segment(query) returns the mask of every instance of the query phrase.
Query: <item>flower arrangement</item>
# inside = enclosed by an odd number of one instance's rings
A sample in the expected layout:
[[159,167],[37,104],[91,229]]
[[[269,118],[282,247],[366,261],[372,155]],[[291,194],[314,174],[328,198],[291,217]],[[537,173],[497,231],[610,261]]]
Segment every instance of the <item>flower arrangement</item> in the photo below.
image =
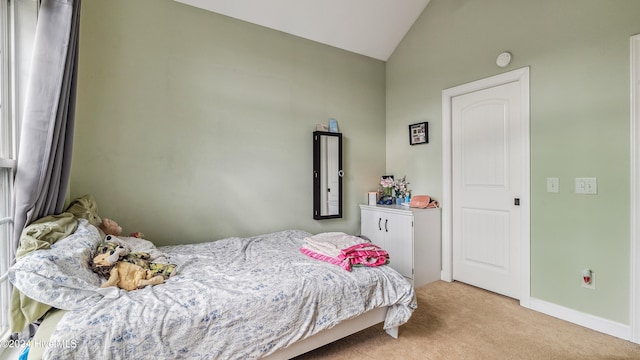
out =
[[390,177],[382,177],[379,186],[379,193],[383,196],[392,196],[398,198],[404,198],[406,194],[410,192],[408,188],[409,183],[406,179],[406,175],[400,179],[396,180]]
[[381,197],[388,196],[392,196],[393,191],[395,187],[395,183],[392,177],[382,177],[379,186],[379,192],[381,196]]
[[408,187],[409,183],[406,179],[406,174],[405,176],[395,182],[394,189],[394,196],[398,198],[404,198],[405,196],[409,191]]

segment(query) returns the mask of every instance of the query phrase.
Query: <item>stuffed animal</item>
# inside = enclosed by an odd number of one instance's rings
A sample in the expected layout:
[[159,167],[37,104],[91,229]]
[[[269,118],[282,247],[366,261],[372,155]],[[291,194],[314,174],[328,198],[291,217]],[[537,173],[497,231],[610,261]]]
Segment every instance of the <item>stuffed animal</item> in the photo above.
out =
[[107,281],[101,285],[101,288],[112,286],[117,286],[125,290],[133,290],[142,288],[148,285],[154,285],[164,283],[164,277],[160,275],[153,275],[152,270],[145,270],[141,267],[132,263],[122,261],[110,262],[110,256],[116,254],[116,251],[112,254],[106,253],[97,255],[93,260],[93,266],[98,269],[99,273],[109,268],[109,276]]
[[[120,236],[122,232],[122,228],[114,219],[104,218],[99,225],[100,230],[105,233],[103,234],[109,235]],[[142,239],[146,236],[141,232],[133,232],[128,236]]]
[[145,235],[141,232],[133,232],[128,236],[137,238],[141,239],[144,239],[145,237]]
[[130,253],[129,249],[128,249],[121,245],[119,245],[113,249],[114,250],[110,252],[110,255],[106,258],[108,263],[111,264],[115,264],[120,258],[125,256],[129,254]]
[[97,250],[97,255],[93,258],[92,265],[93,270],[109,280],[100,287],[106,287],[115,285],[126,290],[131,290],[150,285],[160,284],[167,278],[174,274],[176,268],[176,264],[160,263],[156,263],[149,261],[151,257],[149,253],[145,252],[131,252],[127,242],[112,235],[107,235],[104,242],[98,245]]
[[105,234],[119,236],[122,232],[122,227],[115,221],[111,219],[107,218],[103,218],[101,223],[100,223],[99,227]]

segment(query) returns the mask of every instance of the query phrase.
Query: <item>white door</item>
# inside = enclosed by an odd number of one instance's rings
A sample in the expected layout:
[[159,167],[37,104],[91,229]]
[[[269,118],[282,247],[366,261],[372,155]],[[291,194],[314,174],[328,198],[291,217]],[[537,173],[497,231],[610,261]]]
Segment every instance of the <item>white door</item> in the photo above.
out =
[[640,344],[640,34],[631,37],[631,95],[632,139],[631,143],[632,169],[632,217],[633,217],[631,229],[632,238],[631,249],[633,249],[631,263],[632,294],[631,303],[631,341]]
[[386,214],[382,228],[385,233],[385,244],[383,247],[389,254],[389,265],[407,278],[413,278],[413,234],[412,223],[413,217],[409,215],[391,214]]
[[409,215],[397,214],[381,211],[376,211],[368,209],[361,209],[361,234],[367,237],[372,243],[381,247],[389,253],[390,262],[389,265],[407,278],[413,278],[413,225],[412,227],[413,216]]
[[514,298],[520,298],[520,281],[521,209],[518,205],[522,190],[522,135],[521,88],[519,82],[513,82],[453,97],[451,102],[452,140],[452,221],[453,255],[453,279]]
[[368,238],[372,243],[384,248],[384,244],[383,227],[383,219],[382,214],[376,211],[367,209],[361,209],[361,234]]

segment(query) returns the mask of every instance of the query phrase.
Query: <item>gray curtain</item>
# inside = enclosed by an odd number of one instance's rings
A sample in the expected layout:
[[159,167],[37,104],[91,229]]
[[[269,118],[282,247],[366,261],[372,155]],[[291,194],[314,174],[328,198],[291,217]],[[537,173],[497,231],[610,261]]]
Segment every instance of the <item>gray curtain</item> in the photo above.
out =
[[64,204],[68,184],[71,161],[75,108],[77,74],[80,0],[42,0],[39,8],[34,47],[21,130],[20,142],[14,186],[15,196],[13,251],[18,247],[20,235],[25,226],[41,217],[61,212]]

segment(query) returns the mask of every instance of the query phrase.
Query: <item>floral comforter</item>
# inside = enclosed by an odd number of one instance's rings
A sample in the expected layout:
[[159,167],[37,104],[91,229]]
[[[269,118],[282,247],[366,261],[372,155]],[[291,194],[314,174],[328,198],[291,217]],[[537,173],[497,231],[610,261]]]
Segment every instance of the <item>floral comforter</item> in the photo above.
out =
[[[407,322],[417,304],[411,284],[398,273],[387,266],[372,268],[356,268],[349,272],[338,266],[309,258],[299,251],[308,232],[290,230],[281,232],[246,238],[231,238],[207,243],[164,247],[158,248],[169,256],[172,263],[178,264],[177,273],[163,284],[127,292],[116,288],[97,290],[100,280],[92,281],[89,274],[81,274],[88,279],[71,279],[66,275],[47,277],[59,282],[72,281],[71,291],[79,291],[84,300],[62,301],[71,304],[52,336],[50,343],[62,345],[47,348],[44,359],[246,359],[259,358],[376,307],[390,306],[384,326],[389,329]],[[83,238],[96,236],[90,226],[82,222],[71,246],[89,245],[94,242]],[[20,280],[20,270],[15,270],[11,277],[25,293],[35,293],[34,287],[42,288],[37,279]],[[57,294],[53,300],[44,295],[38,296],[37,301],[49,301],[61,308],[60,300],[69,294]],[[58,287],[48,293],[63,292]],[[61,239],[61,246],[70,246]]]

